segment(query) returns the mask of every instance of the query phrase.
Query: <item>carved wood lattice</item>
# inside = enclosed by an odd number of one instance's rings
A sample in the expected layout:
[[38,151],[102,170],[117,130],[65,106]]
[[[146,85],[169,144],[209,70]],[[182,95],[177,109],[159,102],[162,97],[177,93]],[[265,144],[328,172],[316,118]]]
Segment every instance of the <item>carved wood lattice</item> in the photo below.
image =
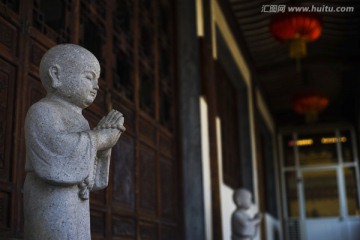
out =
[[62,42],[69,42],[71,33],[70,29],[71,15],[71,0],[54,0],[50,1],[46,0],[34,0],[33,14],[32,25],[42,33],[54,41],[59,43]]

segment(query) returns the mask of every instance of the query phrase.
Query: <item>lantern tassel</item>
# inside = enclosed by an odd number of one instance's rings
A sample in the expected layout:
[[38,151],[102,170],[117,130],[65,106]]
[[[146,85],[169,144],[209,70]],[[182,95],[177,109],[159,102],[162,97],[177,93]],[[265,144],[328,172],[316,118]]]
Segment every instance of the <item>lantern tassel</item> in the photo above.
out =
[[300,38],[296,38],[290,41],[290,57],[295,59],[305,57],[307,52],[306,46],[306,42],[304,39]]
[[314,123],[318,121],[318,113],[319,115],[318,111],[312,110],[310,110],[306,112],[305,115],[305,119],[306,123]]

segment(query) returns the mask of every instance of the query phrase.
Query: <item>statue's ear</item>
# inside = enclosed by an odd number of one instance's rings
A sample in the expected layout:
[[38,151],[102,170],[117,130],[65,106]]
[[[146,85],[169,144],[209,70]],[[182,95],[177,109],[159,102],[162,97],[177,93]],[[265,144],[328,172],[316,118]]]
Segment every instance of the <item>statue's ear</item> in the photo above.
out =
[[48,70],[51,81],[51,87],[55,89],[59,87],[61,84],[60,77],[60,73],[61,67],[58,65],[56,64],[52,66]]

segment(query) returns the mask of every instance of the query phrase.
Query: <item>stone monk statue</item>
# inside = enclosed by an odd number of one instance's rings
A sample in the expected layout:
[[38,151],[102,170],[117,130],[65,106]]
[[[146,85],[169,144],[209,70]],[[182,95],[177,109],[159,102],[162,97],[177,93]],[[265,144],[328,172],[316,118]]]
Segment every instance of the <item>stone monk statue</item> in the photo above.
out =
[[232,235],[232,240],[251,240],[255,238],[257,234],[259,225],[261,221],[261,215],[258,213],[253,217],[250,216],[247,211],[251,207],[252,201],[252,195],[247,189],[241,188],[236,190],[235,190],[233,195],[233,199],[237,207],[237,208],[232,215],[231,219]]
[[40,75],[42,83],[47,92],[47,96],[31,106],[27,114],[25,126],[26,148],[26,177],[24,185],[24,217],[25,239],[30,240],[90,240],[89,192],[105,188],[108,184],[111,149],[125,130],[124,125],[124,117],[120,112],[113,110],[99,122],[95,129],[91,130],[87,121],[82,114],[82,110],[90,105],[94,100],[99,89],[98,80],[100,73],[100,64],[92,53],[80,46],[71,44],[62,44],[51,48],[43,57],[40,64]]

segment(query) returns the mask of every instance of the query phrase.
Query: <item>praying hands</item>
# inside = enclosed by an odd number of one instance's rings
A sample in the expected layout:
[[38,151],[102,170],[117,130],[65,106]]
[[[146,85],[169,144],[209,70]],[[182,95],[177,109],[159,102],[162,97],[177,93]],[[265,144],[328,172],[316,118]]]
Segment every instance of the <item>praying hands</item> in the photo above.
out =
[[123,126],[124,122],[124,119],[123,114],[113,109],[114,110],[110,111],[108,115],[103,117],[99,122],[97,126],[93,129],[95,130],[106,129],[118,129],[121,133],[125,131],[127,129]]

